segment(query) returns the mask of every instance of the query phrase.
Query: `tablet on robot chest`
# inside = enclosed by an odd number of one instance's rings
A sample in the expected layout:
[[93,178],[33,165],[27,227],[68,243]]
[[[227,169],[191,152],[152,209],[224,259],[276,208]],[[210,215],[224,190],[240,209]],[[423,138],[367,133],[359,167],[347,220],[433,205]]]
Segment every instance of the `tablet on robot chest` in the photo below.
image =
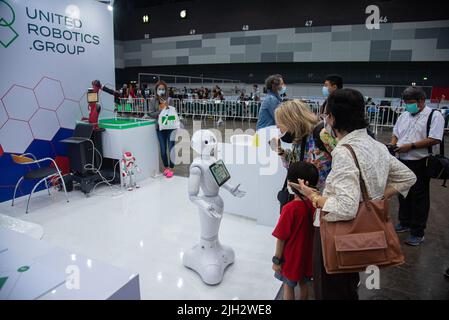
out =
[[218,186],[222,186],[225,182],[229,180],[231,176],[230,175],[225,165],[222,160],[219,160],[213,164],[209,166],[209,168]]

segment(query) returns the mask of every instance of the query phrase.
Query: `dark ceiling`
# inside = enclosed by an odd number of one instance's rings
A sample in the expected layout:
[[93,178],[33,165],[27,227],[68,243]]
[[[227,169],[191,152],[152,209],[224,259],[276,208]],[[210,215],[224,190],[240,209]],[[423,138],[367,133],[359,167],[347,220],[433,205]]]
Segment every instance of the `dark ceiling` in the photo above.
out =
[[[312,21],[314,26],[322,26],[356,24],[364,24],[367,16],[365,11],[368,5],[375,4],[380,8],[380,15],[390,22],[406,22],[449,19],[448,0],[427,0],[423,2],[413,2],[409,0],[350,0],[340,1],[316,0],[221,0],[116,0],[114,4],[114,14],[115,38],[121,40],[128,40],[143,39],[145,34],[152,38],[170,36],[188,35],[191,30],[195,30],[196,34],[200,34],[235,31],[241,31],[244,25],[249,25],[249,30],[276,29],[298,27],[304,27],[308,21]],[[179,12],[184,9],[188,11],[186,19],[180,19]],[[143,23],[142,18],[145,14],[150,17],[150,23]]]

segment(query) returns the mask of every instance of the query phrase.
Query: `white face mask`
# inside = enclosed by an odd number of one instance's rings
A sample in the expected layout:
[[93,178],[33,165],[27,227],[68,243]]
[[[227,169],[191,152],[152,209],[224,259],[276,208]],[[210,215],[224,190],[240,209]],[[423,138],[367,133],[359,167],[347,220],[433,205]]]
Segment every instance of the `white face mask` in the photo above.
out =
[[295,193],[290,185],[287,185],[287,191],[290,193],[288,194],[295,195]]
[[158,93],[159,96],[161,96],[165,95],[165,89],[158,89],[157,93]]

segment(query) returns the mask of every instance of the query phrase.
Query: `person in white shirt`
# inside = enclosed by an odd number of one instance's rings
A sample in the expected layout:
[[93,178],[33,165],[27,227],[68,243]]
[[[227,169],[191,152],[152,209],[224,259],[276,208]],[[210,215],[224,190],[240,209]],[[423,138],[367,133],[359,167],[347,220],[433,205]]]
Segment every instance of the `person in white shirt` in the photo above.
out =
[[[415,174],[390,153],[386,146],[369,136],[367,129],[364,98],[360,92],[352,89],[338,89],[329,96],[325,116],[326,125],[337,139],[338,143],[332,152],[332,168],[326,180],[322,195],[306,185],[301,181],[296,185],[291,185],[312,201],[314,207],[321,210],[326,214],[321,218],[329,222],[347,221],[355,219],[362,196],[360,188],[360,175],[350,151],[342,145],[348,144],[353,148],[359,162],[361,175],[366,185],[368,194],[371,199],[390,198],[399,193],[406,197],[409,190],[416,180]],[[321,248],[320,232],[315,232],[313,266],[314,289],[316,299],[331,300],[358,299],[357,288],[359,277],[359,273],[326,274]]]
[[[405,104],[406,111],[399,117],[394,127],[391,141],[391,145],[397,145],[395,151],[401,161],[414,172],[417,177],[417,182],[411,189],[407,197],[399,197],[400,206],[399,209],[399,223],[396,227],[397,233],[406,232],[410,232],[410,236],[405,241],[405,243],[414,246],[420,245],[424,240],[424,231],[426,227],[430,205],[430,179],[426,173],[426,161],[430,152],[437,153],[444,134],[444,118],[439,111],[434,111],[425,105],[426,95],[422,88],[418,87],[408,87],[403,93],[402,97]],[[427,133],[427,124],[432,113],[429,135]]]

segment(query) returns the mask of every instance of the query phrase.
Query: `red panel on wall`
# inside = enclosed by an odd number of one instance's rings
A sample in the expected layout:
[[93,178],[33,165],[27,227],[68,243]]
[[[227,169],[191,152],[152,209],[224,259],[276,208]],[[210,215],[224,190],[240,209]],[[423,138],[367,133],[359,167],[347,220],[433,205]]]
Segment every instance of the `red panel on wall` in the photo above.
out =
[[433,87],[432,91],[432,95],[431,100],[439,103],[443,95],[445,96],[445,101],[449,100],[449,87]]

